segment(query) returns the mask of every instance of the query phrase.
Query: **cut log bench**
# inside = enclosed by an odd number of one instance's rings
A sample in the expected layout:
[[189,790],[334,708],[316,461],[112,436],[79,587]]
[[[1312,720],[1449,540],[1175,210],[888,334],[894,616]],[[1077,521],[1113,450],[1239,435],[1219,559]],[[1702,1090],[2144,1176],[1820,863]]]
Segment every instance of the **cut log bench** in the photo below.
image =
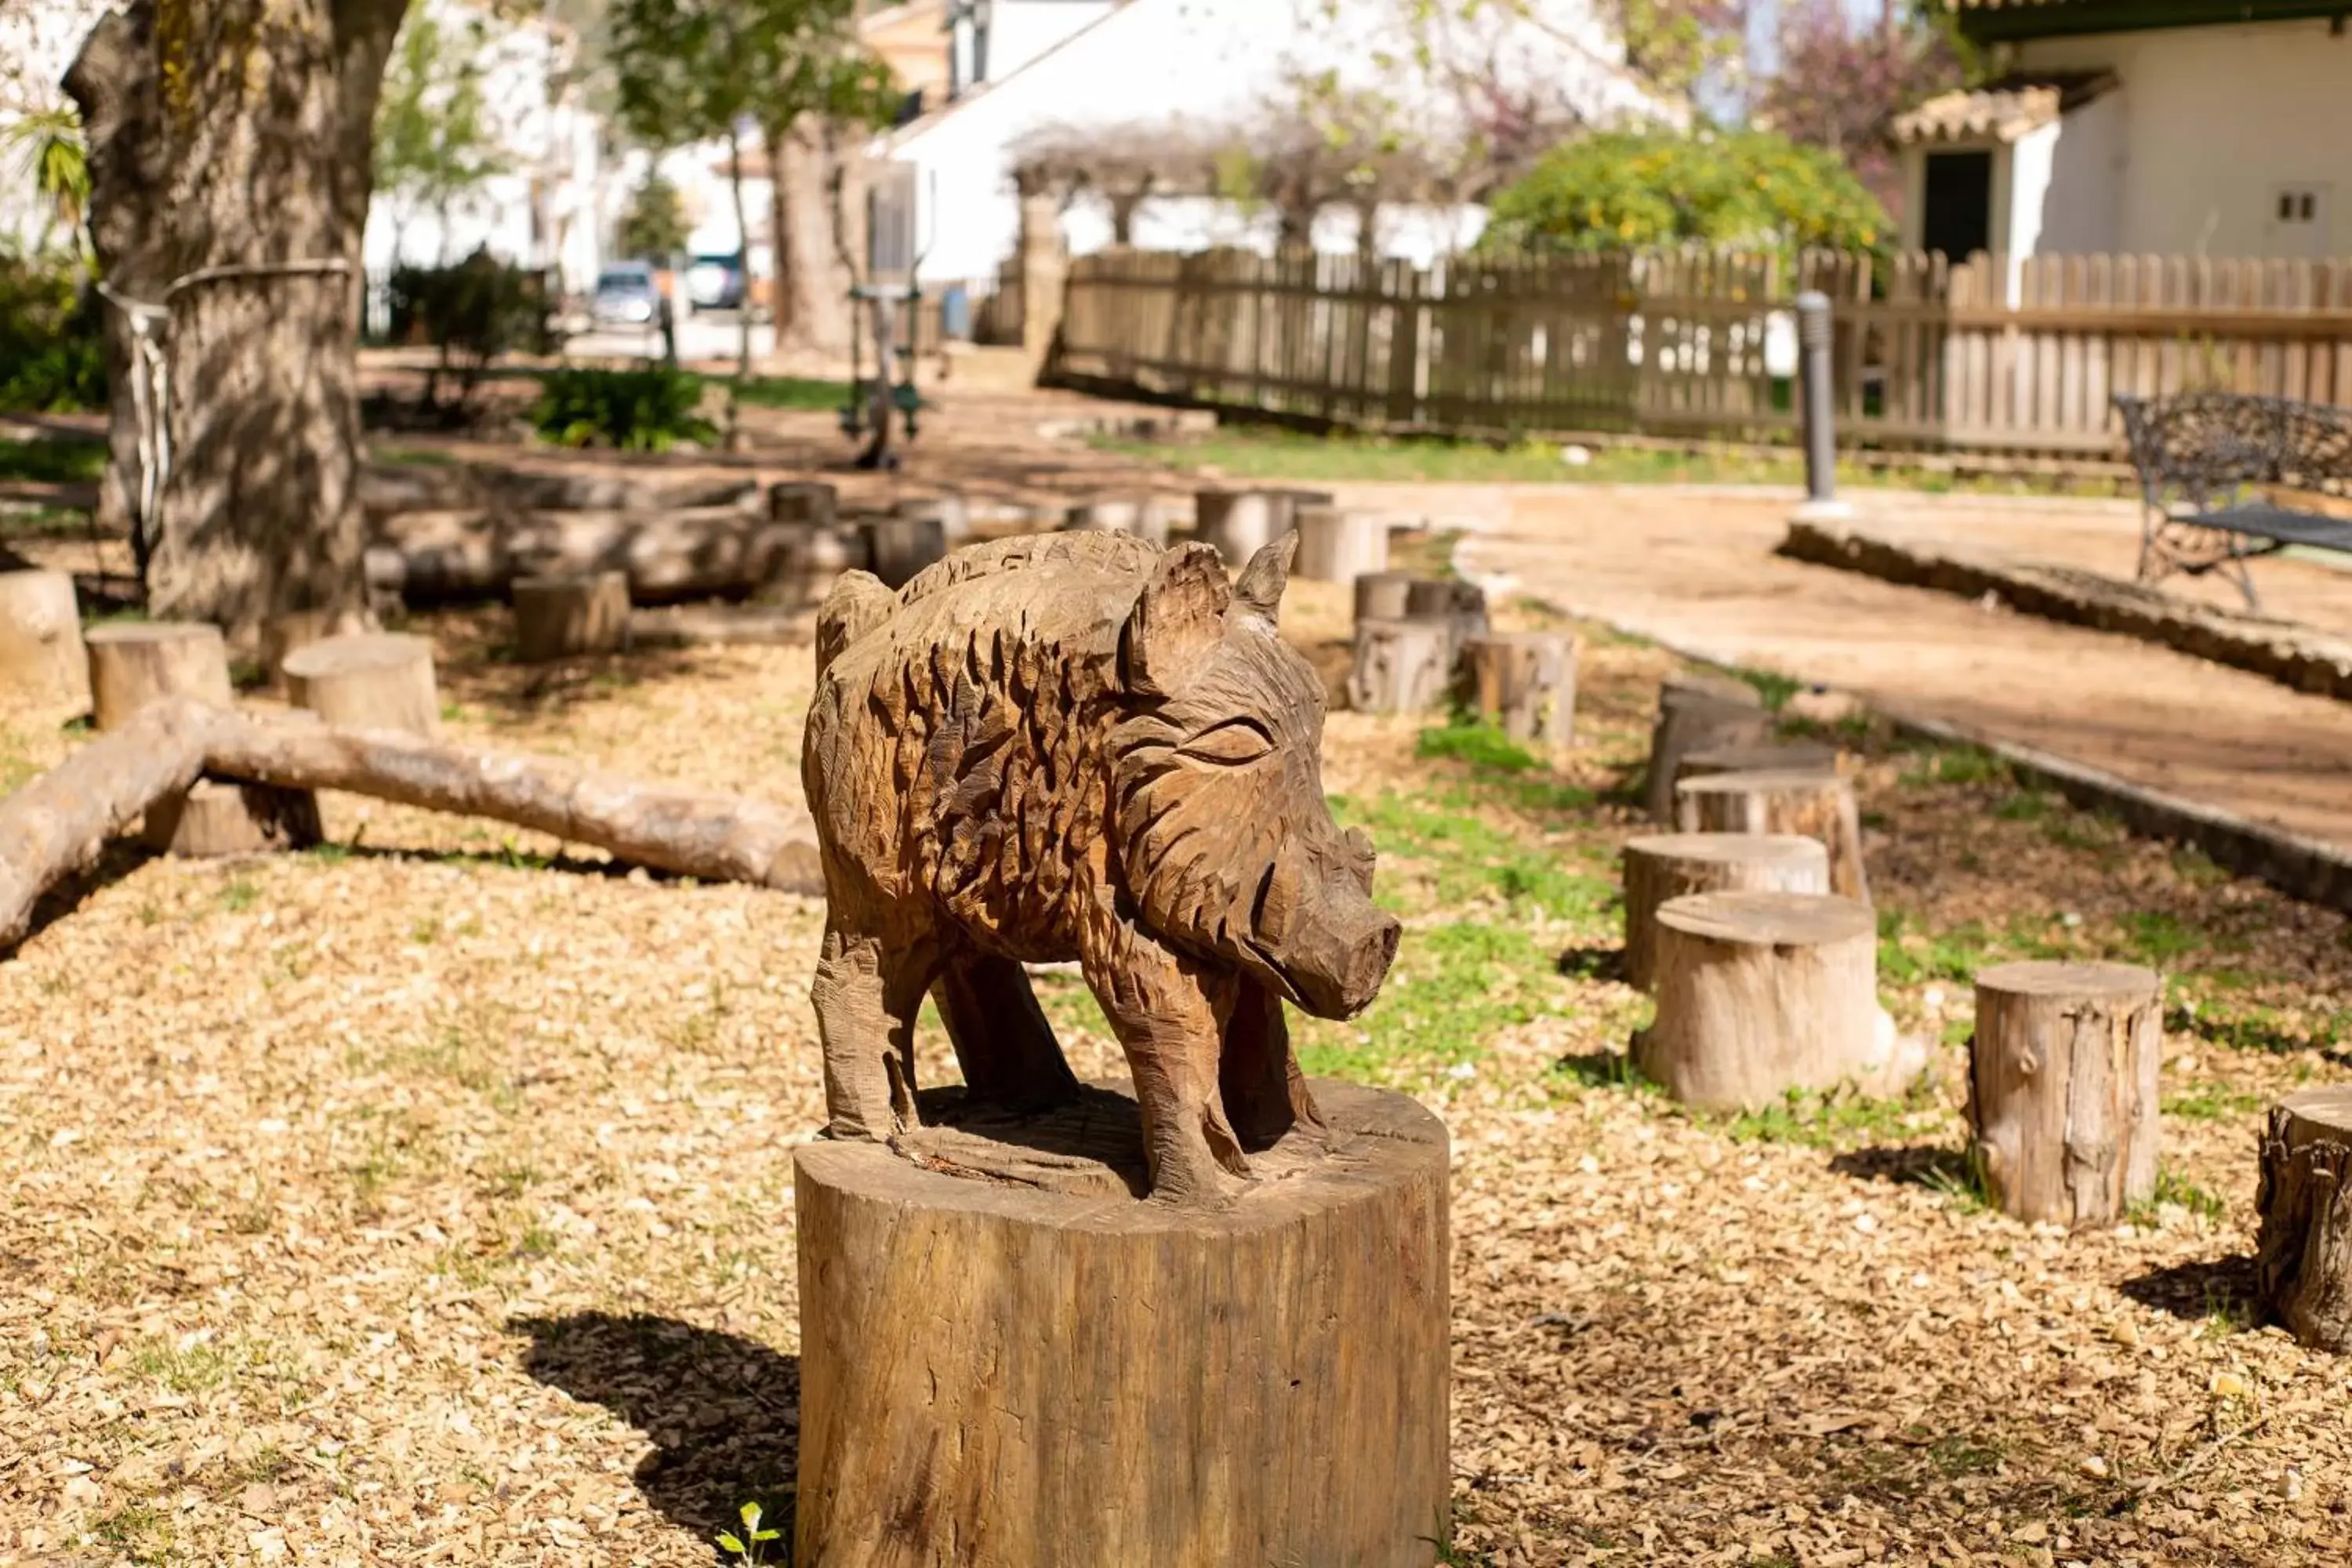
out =
[[1543,750],[1558,750],[1572,743],[1576,687],[1577,649],[1574,638],[1566,633],[1479,633],[1462,638],[1457,654],[1458,686],[1465,708],[1497,724],[1511,739]]
[[26,707],[78,714],[88,710],[92,700],[74,580],[66,573],[43,570],[0,572],[0,692]]
[[2257,1203],[2256,1288],[2269,1315],[2305,1345],[2336,1352],[2352,1352],[2352,1087],[2339,1085],[2297,1091],[2271,1110],[2263,1139]]
[[[226,647],[218,629],[207,624],[150,622],[109,624],[91,627],[87,635],[96,729],[102,734],[124,732],[148,706],[163,699],[182,698],[224,712],[235,704]],[[209,779],[194,779],[187,787],[166,790],[146,804],[139,837],[148,847],[184,858],[216,858],[310,847],[322,838],[317,799],[311,791]]]
[[1024,1120],[998,1140],[943,1126],[954,1114],[927,1103],[919,1144],[819,1141],[796,1151],[795,1206],[801,1303],[800,1449],[793,1561],[859,1568],[1297,1564],[1429,1568],[1449,1510],[1447,1136],[1436,1118],[1402,1095],[1321,1079],[1311,1089],[1335,1135],[1331,1148],[1295,1136],[1250,1159],[1262,1175],[1231,1208],[1206,1213],[1136,1197],[1144,1177],[1139,1117],[1124,1091],[1091,1087],[1071,1110]]
[[432,643],[426,638],[406,635],[362,633],[327,638],[299,649],[282,663],[290,702],[315,713],[328,724],[356,730],[396,731],[429,739],[437,733],[440,713]]
[[626,575],[619,571],[563,576],[516,578],[511,589],[517,656],[523,663],[545,663],[573,658],[622,652],[628,648],[631,606]]
[[1924,1050],[1897,1037],[1877,1005],[1875,988],[1876,925],[1870,908],[1851,900],[1816,894],[1747,890],[1694,894],[1667,901],[1655,913],[1652,972],[1657,1008],[1654,1025],[1634,1036],[1631,1053],[1634,1067],[1680,1101],[1706,1109],[1757,1110],[1780,1102],[1790,1090],[1829,1090],[1846,1084],[1873,1096],[1900,1093],[1925,1065]]
[[2113,1225],[2155,1192],[2158,1159],[2162,988],[2152,970],[2125,964],[2031,962],[1989,967],[1976,976],[1976,1031],[1971,1046],[1972,1158],[1993,1204],[2018,1219],[2078,1228]]
[[1655,921],[1658,910],[1673,900],[1697,893],[1755,890],[1820,894],[1830,892],[1827,850],[1820,841],[1799,835],[1696,834],[1646,835],[1628,841],[1622,850],[1624,933],[1623,983],[1648,991],[1654,978]]
[[1443,706],[1452,681],[1454,642],[1450,628],[1442,621],[1402,620],[1361,622],[1356,627],[1352,666],[1345,689],[1350,709],[1366,713],[1418,713]]
[[1829,852],[1832,892],[1865,903],[1870,900],[1852,784],[1836,773],[1816,770],[1713,773],[1687,779],[1675,785],[1677,827],[1684,832],[1798,834],[1822,840]]

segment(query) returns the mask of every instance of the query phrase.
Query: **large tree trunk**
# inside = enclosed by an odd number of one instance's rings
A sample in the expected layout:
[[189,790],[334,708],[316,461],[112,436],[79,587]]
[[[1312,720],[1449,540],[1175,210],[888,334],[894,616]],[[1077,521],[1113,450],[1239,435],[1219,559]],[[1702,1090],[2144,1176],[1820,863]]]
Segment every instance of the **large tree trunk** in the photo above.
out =
[[843,270],[835,245],[835,217],[830,188],[832,161],[826,127],[816,116],[803,116],[788,128],[765,132],[770,158],[772,216],[776,266],[775,343],[779,353],[846,354],[851,334],[849,280]]
[[94,222],[150,235],[175,289],[155,291],[171,313],[164,353],[170,389],[162,412],[170,465],[158,501],[148,585],[151,609],[161,616],[211,621],[245,641],[273,611],[363,609],[362,517],[354,494],[360,436],[355,358],[361,234],[370,193],[372,121],[384,62],[407,0],[175,0],[163,7],[137,0],[124,26],[97,28],[68,82],[87,114],[143,99],[158,103],[156,145],[100,140],[131,133],[137,118],[116,111],[92,134],[97,159],[152,157],[161,178],[110,181],[93,195]]

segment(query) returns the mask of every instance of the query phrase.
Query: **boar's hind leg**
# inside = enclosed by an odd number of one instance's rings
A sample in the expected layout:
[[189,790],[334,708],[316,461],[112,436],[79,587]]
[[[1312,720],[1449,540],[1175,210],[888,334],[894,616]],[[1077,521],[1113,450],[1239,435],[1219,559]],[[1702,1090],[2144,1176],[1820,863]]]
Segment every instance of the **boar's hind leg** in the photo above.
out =
[[969,1089],[974,1097],[1018,1112],[1042,1110],[1075,1099],[1078,1086],[1019,962],[967,949],[948,959],[932,991]]
[[1223,1031],[1220,1081],[1224,1110],[1244,1147],[1252,1152],[1265,1150],[1296,1127],[1307,1132],[1320,1132],[1323,1124],[1290,1045],[1281,998],[1259,982],[1244,976]]
[[1217,1078],[1222,1034],[1211,988],[1233,984],[1228,976],[1166,949],[1129,923],[1104,910],[1082,932],[1082,964],[1087,979],[1129,1059],[1143,1125],[1153,1197],[1163,1201],[1213,1207],[1228,1204],[1249,1170],[1240,1144],[1223,1116]]
[[835,1137],[885,1140],[917,1124],[912,1045],[913,1024],[930,977],[926,955],[877,937],[828,926],[811,992],[822,1043],[830,1133]]

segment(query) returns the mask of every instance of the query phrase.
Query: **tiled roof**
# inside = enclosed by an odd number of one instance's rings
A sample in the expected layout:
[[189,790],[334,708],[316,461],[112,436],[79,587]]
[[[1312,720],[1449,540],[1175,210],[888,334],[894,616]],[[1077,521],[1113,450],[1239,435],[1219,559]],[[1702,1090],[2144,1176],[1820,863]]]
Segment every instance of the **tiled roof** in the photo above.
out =
[[1896,140],[1904,144],[1988,140],[2010,143],[2110,89],[2117,81],[2111,72],[2053,73],[2032,79],[2011,79],[1977,89],[1946,92],[1897,117],[1894,124]]

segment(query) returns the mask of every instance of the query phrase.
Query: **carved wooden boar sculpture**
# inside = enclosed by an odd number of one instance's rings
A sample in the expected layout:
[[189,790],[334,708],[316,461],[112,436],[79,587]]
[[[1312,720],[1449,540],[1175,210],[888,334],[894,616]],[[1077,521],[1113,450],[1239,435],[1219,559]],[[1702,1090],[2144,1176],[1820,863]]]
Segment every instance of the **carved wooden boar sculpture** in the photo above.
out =
[[829,917],[813,994],[823,1042],[832,1134],[887,1139],[916,1124],[911,1029],[924,994],[935,996],[971,1094],[1020,1110],[1075,1095],[1077,1085],[1029,988],[1023,963],[1078,960],[1130,1063],[1155,1197],[1207,1205],[1229,1200],[1249,1171],[1245,1154],[1318,1119],[1288,1044],[1283,999],[1322,1017],[1350,1017],[1372,1001],[1393,957],[1400,927],[1370,902],[1371,843],[1330,821],[1319,780],[1323,688],[1313,669],[1275,630],[1295,535],[1260,551],[1234,586],[1207,546],[1164,551],[1128,535],[1087,532],[1024,537],[968,548],[925,570],[894,595],[866,573],[847,574],[822,608],[803,775],[822,847]]

